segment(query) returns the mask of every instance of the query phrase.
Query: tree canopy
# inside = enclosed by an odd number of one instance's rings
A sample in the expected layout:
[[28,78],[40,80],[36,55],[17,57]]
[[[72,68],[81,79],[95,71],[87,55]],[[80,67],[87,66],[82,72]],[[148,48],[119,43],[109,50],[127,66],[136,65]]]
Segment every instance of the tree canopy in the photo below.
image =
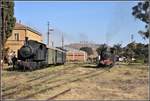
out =
[[101,44],[103,45],[99,46],[96,50],[99,55],[101,54],[101,51],[107,49],[107,45],[105,44]]
[[81,47],[80,50],[87,52],[88,55],[92,55],[93,53],[93,51],[91,47]]
[[149,27],[150,29],[149,25],[150,21],[150,16],[149,18],[150,14],[149,15],[150,11],[150,7],[149,0],[144,1],[146,2],[140,2],[135,6],[132,8],[133,12],[132,10],[132,15],[136,18],[140,20],[145,23],[147,24],[145,25],[146,31],[141,31],[141,29],[138,33],[142,35],[144,39],[145,38],[148,38],[150,33],[149,32]]
[[[7,38],[11,36],[12,32],[13,29],[15,25],[16,19],[14,16],[14,0],[2,0],[1,2],[2,6],[1,11],[2,9],[2,19],[4,23],[3,22],[2,28],[4,28],[5,34],[3,41],[4,39],[4,43],[7,39]],[[1,33],[4,34],[4,32]]]
[[121,44],[117,43],[119,44],[115,44],[113,47],[114,51],[115,49],[115,54],[117,55],[121,55],[122,51]]

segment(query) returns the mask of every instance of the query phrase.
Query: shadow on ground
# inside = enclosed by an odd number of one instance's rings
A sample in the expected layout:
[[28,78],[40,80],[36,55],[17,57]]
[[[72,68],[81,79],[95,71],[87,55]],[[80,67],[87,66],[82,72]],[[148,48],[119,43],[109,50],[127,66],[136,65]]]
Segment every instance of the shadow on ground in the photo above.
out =
[[81,67],[88,68],[100,68],[98,66],[94,65],[85,65],[87,66],[83,66]]
[[49,65],[47,66],[39,67],[32,70],[26,69],[24,71],[23,67],[19,68],[15,67],[14,69],[12,66],[7,68],[3,68],[3,70],[8,71],[12,71],[25,72],[29,72],[39,70],[46,68],[51,68],[52,67],[53,68],[61,65]]

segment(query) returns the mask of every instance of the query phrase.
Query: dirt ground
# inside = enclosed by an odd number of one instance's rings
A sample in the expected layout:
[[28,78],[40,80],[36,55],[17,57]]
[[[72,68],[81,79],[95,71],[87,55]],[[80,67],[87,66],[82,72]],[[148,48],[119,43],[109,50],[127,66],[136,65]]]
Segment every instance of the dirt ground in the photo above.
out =
[[110,69],[108,68],[102,69],[104,68],[96,68],[96,65],[90,64],[66,64],[64,65],[56,66],[52,66],[48,68],[45,68],[37,70],[30,72],[31,71],[24,72],[18,71],[14,71],[10,70],[6,65],[4,69],[3,67],[2,76],[2,95],[3,99],[15,99],[21,101],[19,100],[26,99],[33,99],[52,100],[50,99],[57,100],[106,100],[104,99],[111,100],[148,100],[149,98],[148,94],[149,96],[148,88],[149,90],[148,73],[148,66],[140,64],[129,65],[125,64],[119,64]]

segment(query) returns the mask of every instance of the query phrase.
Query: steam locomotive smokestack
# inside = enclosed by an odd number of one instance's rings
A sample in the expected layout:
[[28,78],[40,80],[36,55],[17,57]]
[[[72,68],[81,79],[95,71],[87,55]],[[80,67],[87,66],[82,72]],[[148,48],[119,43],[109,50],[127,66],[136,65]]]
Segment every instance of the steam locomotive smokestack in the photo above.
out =
[[25,37],[25,45],[27,45],[28,37]]
[[25,37],[25,41],[28,41],[28,37]]

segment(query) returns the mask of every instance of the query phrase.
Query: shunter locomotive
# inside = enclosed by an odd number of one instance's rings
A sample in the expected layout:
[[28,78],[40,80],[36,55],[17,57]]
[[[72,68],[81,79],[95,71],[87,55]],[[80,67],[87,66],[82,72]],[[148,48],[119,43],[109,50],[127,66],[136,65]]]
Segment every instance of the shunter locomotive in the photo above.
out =
[[97,64],[98,67],[110,67],[114,66],[116,59],[115,60],[114,50],[111,48],[106,47],[102,49],[100,55],[99,53],[99,58]]
[[56,48],[49,48],[44,44],[34,40],[28,40],[28,38],[25,39],[25,43],[18,51],[18,58],[17,67],[25,70],[27,69],[32,70],[40,68],[45,67],[51,64],[64,64],[66,59],[65,60],[66,56],[66,51],[62,49],[63,50]]

